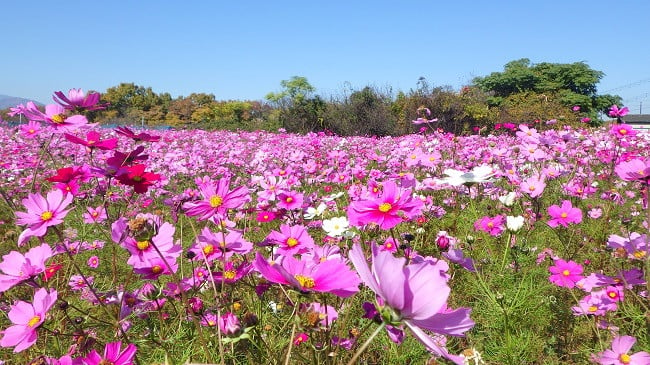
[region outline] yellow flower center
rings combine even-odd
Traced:
[[[589,307],[588,310],[590,312],[595,312],[597,311],[597,307],[593,305]]]
[[[209,201],[212,208],[217,208],[221,206],[223,202],[223,198],[222,197],[218,195],[215,195],[210,197]]]
[[[115,365],[115,363],[111,361],[106,359],[102,359],[98,364],[99,365]]]
[[[287,203],[291,203],[293,200],[293,198],[291,197],[286,197],[285,202]]]
[[[633,256],[638,259],[642,259],[646,256],[646,252],[644,251],[638,250],[633,253]]]
[[[536,187],[534,185],[530,185],[529,188],[530,191],[532,191],[536,190]]]
[[[204,246],[202,250],[205,255],[209,255],[214,252],[214,246],[211,244]]]
[[[562,273],[564,276],[568,276],[570,275],[570,271],[565,269]]]
[[[286,244],[287,246],[292,247],[296,246],[299,243],[298,240],[292,237],[289,237],[291,238],[287,239]]]
[[[379,211],[385,213],[391,210],[392,209],[392,205],[389,203],[385,202],[385,203],[380,204],[378,208]]]
[[[29,320],[27,324],[28,327],[33,327],[39,323],[41,319],[42,318],[38,315],[36,315]]]
[[[494,223],[492,222],[488,222],[487,225],[488,228],[492,228],[494,227]]]
[[[623,129],[619,129],[619,133],[623,135],[626,135],[627,134],[627,130],[622,128]]]
[[[137,246],[138,250],[143,251],[147,250],[150,246],[150,242],[147,240],[143,240],[145,241],[138,241],[136,244],[136,248]]]
[[[611,292],[608,292],[608,296],[613,299],[617,298],[618,296],[619,295],[615,292],[613,291],[609,291]]]
[[[228,270],[224,272],[224,278],[231,280],[235,278],[236,274],[236,272],[232,270]]]
[[[51,219],[52,219],[53,215],[54,214],[50,211],[46,211],[42,213],[41,216],[42,221],[47,221]]]
[[[294,277],[299,283],[303,288],[310,289],[314,287],[315,286],[315,282],[313,278],[307,276],[299,275],[299,274],[294,276]]]
[[[161,266],[159,265],[154,265],[151,269],[152,273],[156,274],[160,274],[163,270]]]
[[[142,176],[137,175],[133,177],[132,180],[136,182],[140,182],[144,180],[143,179]]]
[[[619,359],[620,361],[625,364],[629,364],[631,360],[631,358],[627,353],[619,355]]]
[[[568,214],[566,212],[562,212],[560,216],[562,217],[560,218],[567,218]]]
[[[29,131],[29,134],[34,134],[35,132],[35,130],[33,129],[29,129],[28,133]]]
[[[63,123],[64,122],[66,118],[64,115],[60,114],[56,114],[51,117],[51,118],[54,123],[59,124]]]

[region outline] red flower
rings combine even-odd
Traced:
[[[144,171],[147,166],[139,164],[124,168],[124,173],[116,177],[123,184],[133,186],[136,193],[145,193],[148,189],[152,185],[162,177],[158,174],[153,173]]]
[[[47,267],[43,273],[43,281],[47,281],[51,278],[63,267],[62,265],[57,263],[53,263]]]

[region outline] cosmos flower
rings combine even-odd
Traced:
[[[54,255],[51,248],[48,244],[44,243],[39,246],[33,247],[24,255],[14,250],[3,256],[3,260],[0,264],[0,270],[4,273],[0,275],[0,293],[4,292],[18,284],[45,272],[46,268],[45,262]]]
[[[90,92],[86,95],[82,89],[70,89],[67,96],[61,91],[57,91],[54,93],[53,100],[67,110],[88,110],[88,111],[105,109],[107,107],[107,103],[99,103],[101,94],[97,92]]]
[[[16,212],[17,220],[17,225],[29,225],[20,235],[18,239],[18,245],[22,247],[32,236],[41,237],[45,235],[48,227],[54,226],[62,223],[70,209],[65,209],[72,201],[74,197],[70,194],[65,194],[59,189],[48,192],[47,197],[37,194],[30,193],[27,198],[22,200],[23,205],[27,208],[27,212]]]
[[[565,261],[561,259],[556,259],[553,266],[548,267],[551,274],[549,277],[549,281],[554,284],[561,287],[572,288],[576,286],[576,283],[584,278],[582,275],[583,271],[583,267],[575,262],[573,261]]]
[[[45,320],[48,312],[57,300],[57,291],[53,289],[49,292],[44,288],[40,288],[35,292],[32,303],[22,301],[18,301],[12,305],[8,313],[8,317],[12,324],[11,326],[1,332],[3,337],[0,340],[0,347],[14,347],[13,353],[20,352],[32,346],[37,340],[38,335],[37,330]]]
[[[319,262],[315,262],[303,259],[297,259],[292,256],[288,256],[282,257],[282,263],[269,262],[258,252],[253,263],[254,268],[267,280],[274,283],[289,285],[300,291],[310,292],[311,291],[331,293],[340,297],[348,297],[358,292],[358,285],[360,281],[357,275],[342,260],[332,259]]]
[[[387,181],[383,183],[383,191],[380,197],[368,200],[360,200],[352,202],[348,207],[347,212],[350,224],[354,226],[361,226],[372,223],[376,224],[382,229],[389,229],[397,225],[406,219],[411,219],[421,214],[424,205],[421,200],[413,198],[411,190],[398,187],[394,181]]]
[[[608,349],[598,354],[597,359],[598,363],[604,365],[645,365],[650,364],[650,353],[643,351],[631,354],[629,353],[636,341],[636,338],[629,336],[617,336],[612,340],[611,349]]]
[[[86,357],[81,360],[81,364],[86,365],[102,365],[106,364],[119,365],[134,365],[134,359],[137,349],[134,344],[129,344],[122,350],[122,342],[114,342],[110,343],[107,343],[101,356],[94,348]]]
[[[560,225],[566,227],[570,224],[577,224],[582,222],[582,211],[578,208],[574,208],[569,200],[564,200],[561,206],[553,205],[548,208],[548,214],[552,217],[547,223],[549,226],[554,228]]]
[[[398,258],[388,251],[380,251],[373,243],[372,248],[372,268],[369,267],[360,245],[356,244],[351,249],[349,257],[364,283],[377,295],[379,312],[383,321],[387,324],[395,327],[403,324],[407,326],[418,340],[424,344],[429,350],[458,364],[463,364],[462,357],[450,354],[447,350],[425,332],[425,330],[438,334],[461,336],[475,325],[469,317],[471,309],[463,308],[453,310],[447,309],[447,301],[451,291],[441,266],[430,261],[424,260],[407,264],[405,258]]]

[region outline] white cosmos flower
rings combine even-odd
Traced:
[[[465,184],[469,184],[487,182],[491,181],[490,179],[495,173],[492,167],[485,165],[474,167],[470,172],[465,172],[453,169],[448,169],[444,170],[445,178],[438,180],[439,183],[445,183],[452,186],[459,186]]]
[[[508,207],[512,206],[513,205],[517,194],[513,191],[514,192],[510,192],[504,196],[501,196],[498,198],[501,203]]]
[[[332,237],[342,236],[349,227],[349,222],[346,216],[338,217],[328,219],[322,221],[322,227],[327,234]]]
[[[520,230],[523,227],[525,219],[523,216],[507,216],[506,219],[506,228],[512,232],[516,232]]]
[[[304,218],[307,219],[314,219],[314,218],[323,214],[327,207],[324,203],[320,203],[317,208],[309,207],[307,209],[306,213],[304,214]]]

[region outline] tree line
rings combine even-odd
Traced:
[[[498,129],[501,123],[529,123],[553,120],[552,127],[588,122],[596,123],[612,104],[621,105],[622,98],[616,95],[601,95],[597,93],[597,85],[605,73],[592,69],[584,62],[566,64],[554,63],[532,63],[527,58],[508,62],[501,71],[477,78],[459,91],[445,86],[432,86],[425,78],[420,78],[412,90],[394,92],[390,87],[382,88],[367,86],[357,90],[345,90],[336,95],[325,96],[316,94],[316,90],[305,77],[295,76],[280,83],[281,91],[268,93],[264,101],[240,100],[217,100],[213,94],[198,93],[172,98],[168,92],[156,93],[151,88],[129,83],[122,83],[103,91],[101,101],[110,104],[105,110],[90,111],[87,116],[90,120],[102,124],[137,125],[144,124],[148,127],[169,126],[176,128],[224,129],[235,130],[276,130],[282,128],[289,132],[327,131],[340,135],[398,135],[415,132],[424,127],[430,126],[459,134],[482,130]],[[423,124],[413,124],[418,117]]]

